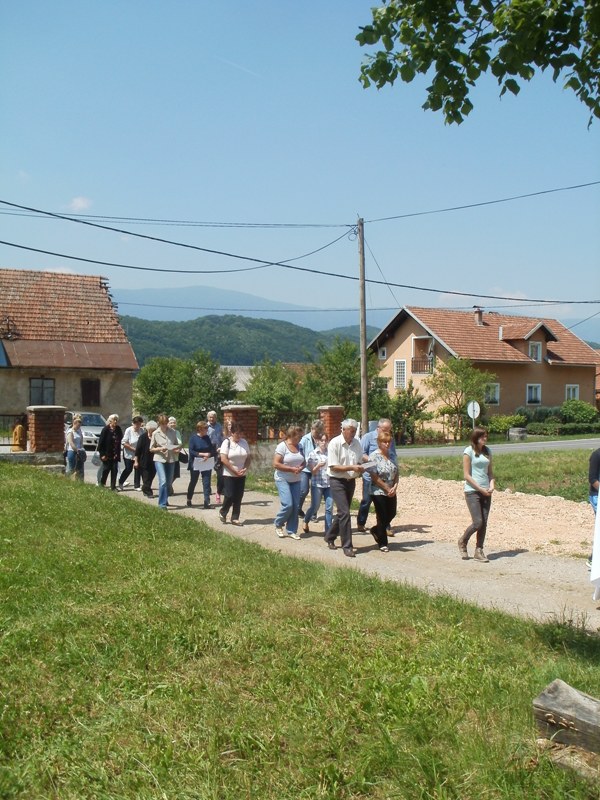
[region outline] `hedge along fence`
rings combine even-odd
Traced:
[[[596,423],[564,423],[548,421],[549,422],[537,422],[529,423],[526,427],[528,435],[537,435],[560,436],[580,434],[596,434],[600,433],[600,422]]]

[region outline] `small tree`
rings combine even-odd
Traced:
[[[330,347],[317,343],[318,360],[312,360],[306,371],[302,391],[306,407],[315,408],[320,405],[335,403],[344,407],[346,415],[361,419],[361,402],[360,351],[356,343],[336,337]],[[367,357],[367,371],[369,386],[369,402],[374,397],[373,407],[379,408],[385,405],[386,401],[381,390],[382,384],[378,379],[378,365],[376,355],[370,352]]]
[[[152,359],[141,369],[134,383],[133,394],[135,407],[143,416],[154,417],[161,413],[168,413],[177,416],[179,427],[190,431],[199,419],[204,418],[209,409],[216,408],[235,398],[235,377],[232,371],[221,367],[218,361],[213,360],[206,351],[197,350],[190,359],[168,358],[161,357]]]
[[[415,434],[418,424],[431,419],[434,415],[426,410],[428,400],[415,388],[411,377],[406,388],[398,390],[391,401],[390,417],[402,443],[408,439],[413,445],[415,441]]]
[[[259,406],[260,419],[263,424],[277,431],[289,424],[301,411],[299,403],[299,375],[280,362],[273,362],[266,360],[251,368],[251,378],[245,393],[246,402]]]
[[[463,425],[463,417],[466,412],[466,407],[469,401],[474,400],[483,405],[486,386],[495,380],[496,375],[475,368],[469,359],[450,358],[448,362],[437,367],[433,375],[426,379],[425,383],[431,391],[431,399],[439,401],[446,407],[444,411],[449,414],[455,440],[462,435]]]

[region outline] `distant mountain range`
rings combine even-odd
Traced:
[[[141,365],[149,358],[160,355],[187,357],[198,348],[204,348],[224,365],[250,365],[267,358],[289,362],[302,362],[315,353],[318,341],[329,343],[335,335],[358,342],[359,338],[358,311],[350,310],[331,311],[307,310],[305,306],[278,302],[232,290],[224,290],[201,286],[178,288],[121,290],[113,289],[112,294],[120,313],[127,312],[121,319]],[[561,317],[561,322],[594,347],[600,350],[600,316],[584,322]],[[393,317],[399,309],[367,311],[367,341],[371,340]]]
[[[317,354],[317,344],[321,342],[328,346],[337,337],[359,343],[359,326],[342,327],[325,332],[317,332],[291,323],[274,320],[261,320],[231,315],[215,316],[211,315],[183,322],[148,320],[123,315],[120,319],[141,367],[149,359],[157,356],[187,358],[196,350],[203,349],[223,365],[249,366],[264,360],[291,362],[305,362]],[[367,329],[367,341],[371,340],[380,329],[372,327]]]
[[[113,288],[111,292],[120,314],[149,320],[178,321],[194,320],[200,317],[219,315],[241,315],[246,318],[257,319],[268,319],[284,321],[315,331],[328,331],[336,328],[359,325],[359,310],[322,311],[306,308],[306,304],[297,304],[274,301],[233,290],[224,290],[200,286],[191,286],[180,288],[123,290]],[[367,311],[367,324],[379,330],[392,318],[398,309],[391,308],[383,311]]]

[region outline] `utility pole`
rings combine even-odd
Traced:
[[[360,354],[361,376],[361,435],[367,433],[369,428],[368,407],[368,382],[367,359],[366,332],[366,312],[365,289],[365,267],[364,244],[364,219],[359,217],[357,225],[357,230],[359,250],[359,294],[360,316]]]

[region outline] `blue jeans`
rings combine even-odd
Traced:
[[[301,482],[297,481],[293,483],[289,483],[284,480],[275,480],[281,502],[281,506],[275,518],[275,527],[285,527],[289,533],[297,533],[298,527],[298,519],[299,503],[301,491]]]
[[[75,474],[78,479],[83,480],[84,476],[84,463],[79,459],[76,451],[71,450],[67,450],[67,457],[65,474],[68,476]]]
[[[300,473],[301,477],[301,483],[300,481],[301,490],[299,502],[299,507],[301,510],[311,488],[312,474],[307,471],[303,471]]]
[[[205,506],[210,503],[211,487],[211,470],[206,470],[201,472],[197,470],[190,470],[190,479],[187,491],[187,500],[191,502],[196,485],[200,476],[201,476],[203,489],[204,501]]]
[[[312,486],[312,498],[310,508],[306,513],[304,520],[306,525],[313,517],[316,518],[321,502],[323,496],[325,499],[325,529],[330,528],[332,523],[333,501],[330,487],[322,487],[318,486],[313,481]]]
[[[172,484],[175,464],[173,463],[166,463],[155,461],[156,473],[158,477],[159,484],[158,499],[158,503],[159,507],[166,508],[168,504],[168,489],[171,482]]]

